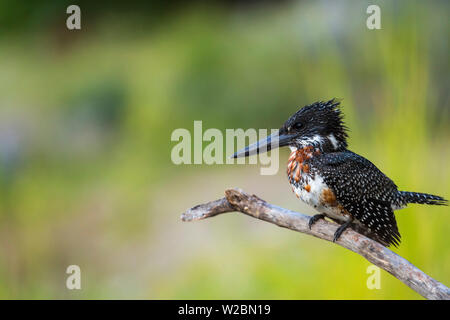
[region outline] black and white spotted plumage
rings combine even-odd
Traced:
[[[350,151],[347,150],[342,152],[324,153],[309,159],[312,172],[316,172],[321,176],[328,187],[333,191],[336,196],[337,202],[343,206],[351,215],[360,228],[363,227],[367,228],[367,235],[372,235],[380,242],[386,245],[392,244],[397,245],[400,241],[400,235],[393,211],[394,208],[402,208],[405,204],[394,182],[385,175],[374,165],[366,159]]]

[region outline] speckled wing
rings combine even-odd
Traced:
[[[366,229],[363,233],[386,245],[398,245],[400,241],[400,236],[393,211],[393,207],[397,206],[399,195],[396,185],[374,165],[368,160],[350,151],[323,154],[310,159],[311,166],[324,180],[327,185],[335,194],[337,201],[358,221],[360,226]]]

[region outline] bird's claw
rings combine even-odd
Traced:
[[[309,219],[308,226],[311,231],[311,229],[313,224],[319,220],[320,219],[326,218],[324,214],[317,214],[313,216]]]
[[[351,221],[350,221],[345,222],[345,223],[338,227],[334,234],[333,240],[331,241],[336,242],[345,230],[351,225]]]

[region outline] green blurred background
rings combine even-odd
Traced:
[[[366,288],[368,261],[339,246],[233,213],[195,223],[181,223],[179,214],[197,204],[221,197],[227,187],[239,187],[277,205],[310,214],[314,212],[299,202],[290,190],[283,166],[275,176],[260,176],[259,165],[174,165],[170,160],[172,130],[179,128],[193,129],[193,120],[203,120],[203,128],[278,128],[299,106],[334,97],[341,98],[350,132],[350,149],[370,159],[404,190],[434,193],[450,199],[449,147],[449,1],[284,1],[277,4],[239,1],[193,2],[108,3],[61,1],[0,1],[0,298],[48,298],[229,299],[417,299],[422,297],[382,270],[380,291]],[[397,252],[436,279],[450,286],[449,208],[413,205],[396,213],[403,242]],[[65,25],[67,5],[80,4],[82,30],[69,32]],[[73,263],[81,267],[82,290],[66,290],[66,268]],[[366,29],[367,5],[380,5],[382,30]],[[281,167],[287,161],[288,149],[280,152]]]

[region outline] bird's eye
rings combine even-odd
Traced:
[[[302,128],[302,123],[298,122],[294,124],[293,127],[294,129],[298,130]]]

